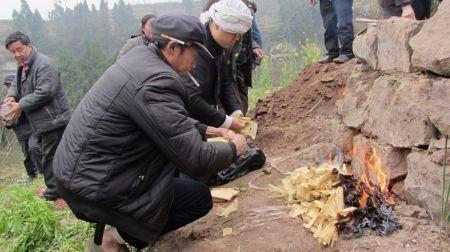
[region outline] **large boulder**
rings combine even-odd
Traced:
[[[413,70],[413,66],[411,62],[411,57],[412,51],[409,45],[410,38],[418,33],[423,23],[424,22],[403,18],[393,17],[389,19],[377,22],[377,40],[378,45],[377,47],[378,69],[383,71],[392,70],[396,70],[404,72],[410,72]],[[430,40],[427,44],[430,45]]]
[[[430,139],[434,133],[434,128],[428,117],[428,105],[431,82],[426,76],[418,74],[410,75],[399,75],[386,75],[382,76],[375,81],[368,97],[367,118],[362,126],[362,132],[376,136],[382,142],[389,144],[395,147],[408,148],[416,146],[428,145]]]
[[[412,58],[412,63],[417,69],[428,70],[443,75],[450,76],[450,0],[445,0],[440,5],[436,13],[430,19],[425,22],[421,31],[410,40],[410,45],[413,51]]]
[[[378,62],[377,53],[377,46],[378,48],[377,39],[377,30],[375,26],[370,25],[367,29],[367,33],[356,36],[353,43],[353,51],[356,57],[360,60],[366,63],[373,69],[377,69]]]
[[[358,135],[353,138],[352,167],[354,176],[361,177],[362,173],[366,173],[371,183],[378,186],[382,182],[386,184],[384,185],[390,188],[394,183],[402,180],[406,177],[407,173],[406,158],[410,151],[403,149],[395,148],[387,144],[384,144],[375,139],[369,139],[362,135]],[[380,181],[378,179],[379,173],[368,165],[371,155],[376,155],[379,160],[380,167],[386,179],[385,181]]]
[[[373,71],[362,72],[363,65],[358,65],[352,72],[350,76],[347,84],[345,88],[345,93],[342,99],[338,100],[336,103],[338,113],[342,118],[344,124],[348,127],[360,129],[367,118],[367,105],[368,107],[367,97],[375,79],[379,77],[379,72]]]
[[[434,125],[440,131],[442,136],[450,135],[450,79],[441,79],[441,78],[434,81],[432,87],[430,94],[430,98],[428,106],[430,120]]]
[[[425,208],[432,216],[435,221],[440,220],[442,192],[442,165],[436,163],[432,161],[432,155],[424,151],[414,150],[407,158],[407,164],[408,174],[405,180],[405,189],[419,205]],[[450,169],[447,169],[446,178],[447,184],[450,180]],[[450,207],[450,201],[449,203],[449,209]]]

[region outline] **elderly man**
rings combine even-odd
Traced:
[[[38,173],[41,169],[41,151],[38,137],[32,134],[32,130],[27,118],[23,113],[14,124],[11,125],[12,128],[20,145],[22,152],[24,156],[24,166],[26,170],[28,177],[28,182],[29,182],[36,178]],[[8,91],[10,87],[15,81],[15,76],[13,75],[5,77],[4,84]]]
[[[205,29],[196,17],[180,15],[161,15],[152,21],[154,42],[148,46],[137,46],[122,57],[103,74],[82,100],[74,112],[55,155],[54,170],[62,195],[76,215],[83,219],[108,224],[114,227],[105,231],[102,246],[106,251],[120,251],[126,242],[137,248],[142,248],[155,242],[160,235],[185,225],[205,215],[213,207],[209,188],[200,182],[176,177],[177,171],[193,176],[203,176],[217,172],[227,167],[246,150],[246,139],[227,130],[223,130],[231,142],[206,142],[202,140],[211,129],[188,117],[189,96],[180,75],[186,75],[195,65],[195,61],[199,48],[205,40]]]
[[[56,182],[53,176],[52,167],[53,157],[70,116],[70,112],[60,76],[60,72],[50,58],[38,52],[36,48],[32,46],[31,42],[28,36],[20,32],[15,32],[8,35],[5,41],[5,46],[10,52],[18,63],[18,69],[16,79],[18,84],[13,84],[9,90],[3,103],[12,107],[11,115],[14,121],[19,119],[23,113],[29,122],[33,132],[41,141],[42,165],[45,183],[47,187],[43,193],[43,197],[48,200],[56,201],[59,197],[56,187]]]
[[[241,35],[247,32],[251,27],[253,18],[249,9],[241,0],[222,0],[212,4],[208,10],[201,15],[201,19],[205,26],[207,33],[205,45],[211,54],[202,51],[199,55],[197,66],[192,73],[194,79],[187,82],[191,100],[191,113],[192,117],[207,125],[234,129],[238,129],[244,126],[244,122],[231,116],[242,115],[241,105],[227,71],[227,60],[223,50],[232,48],[241,37]],[[226,113],[224,113],[217,109],[220,105]]]
[[[423,20],[430,17],[432,0],[379,0],[379,3],[383,10],[385,18],[390,18],[388,17],[396,16],[419,20]]]

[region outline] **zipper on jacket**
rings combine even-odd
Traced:
[[[52,120],[56,120],[55,119],[52,115],[49,110],[45,105],[44,108]]]

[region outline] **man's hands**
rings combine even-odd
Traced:
[[[15,98],[13,97],[6,97],[4,100],[4,102],[5,104],[11,102],[15,102]]]
[[[229,140],[235,144],[237,152],[237,156],[241,156],[242,155],[246,152],[247,144],[245,137],[243,135],[237,134],[232,131],[229,131],[228,136]]]
[[[1,119],[2,117],[2,123],[6,126],[10,126],[14,124],[20,116],[22,111],[21,107],[20,107],[19,103],[16,103],[14,98],[10,97],[9,97],[5,99],[5,104],[3,105]]]
[[[415,13],[411,5],[407,5],[402,7],[402,13],[401,17],[408,18],[415,20],[416,20]]]
[[[230,127],[231,130],[238,131],[243,128],[245,127],[246,123],[245,121],[236,117],[233,117],[232,119],[232,123]]]
[[[309,0],[309,3],[313,6],[315,6],[317,4],[317,0]]]

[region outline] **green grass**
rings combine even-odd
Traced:
[[[53,204],[37,197],[35,194],[36,188],[44,186],[42,180],[26,185],[14,185],[4,188],[0,194],[0,203],[2,207],[0,209],[0,246],[3,251],[83,251],[85,240],[92,235],[92,227],[87,223],[76,220],[69,209],[62,210],[58,211],[53,208]]]
[[[302,69],[311,64],[316,62],[322,54],[320,48],[313,42],[308,39],[297,47],[287,43],[281,43],[277,45],[277,54],[274,59],[268,56],[264,59],[259,67],[254,71],[253,80],[253,86],[249,91],[249,108],[252,109],[255,107],[257,101],[266,97],[276,91],[290,85]]]

